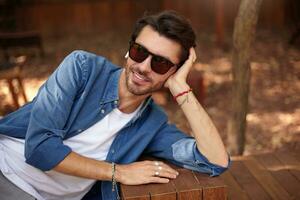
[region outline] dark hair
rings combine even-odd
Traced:
[[[154,15],[145,15],[136,22],[131,38],[132,41],[135,41],[141,31],[145,26],[149,25],[156,31],[160,34],[179,43],[182,47],[182,51],[180,59],[180,67],[189,56],[189,49],[196,46],[195,41],[196,37],[194,32],[189,22],[183,17],[174,11],[164,11]]]

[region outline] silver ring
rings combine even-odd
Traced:
[[[155,161],[154,165],[155,163],[155,166],[159,166],[160,165],[158,161]]]
[[[160,173],[157,171],[155,171],[155,176],[159,176]]]

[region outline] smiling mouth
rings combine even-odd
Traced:
[[[135,71],[132,71],[133,75],[133,81],[139,84],[145,84],[150,82],[149,78],[148,78],[143,75],[142,75]]]

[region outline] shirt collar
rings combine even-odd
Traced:
[[[105,88],[103,98],[102,96],[101,104],[110,103],[108,102],[117,101],[119,100],[118,87],[119,89],[119,80],[122,70],[122,68],[119,68],[114,71],[112,71],[109,75],[108,73],[109,78]]]

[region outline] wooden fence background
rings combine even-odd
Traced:
[[[147,0],[72,0],[74,1],[66,0],[40,0],[38,1],[24,1],[28,3],[23,3],[16,7],[16,15],[17,29],[22,30],[37,30],[41,32],[43,36],[52,36],[79,33],[96,33],[104,31],[116,30],[131,30],[134,22],[137,18],[143,15],[145,11],[155,12],[167,9],[172,9],[176,10],[185,16],[189,18],[192,24],[198,32],[203,31],[215,32],[222,35],[223,32],[232,31],[234,20],[240,0]],[[261,11],[259,22],[259,27],[263,28],[280,30],[285,27],[286,21],[288,20],[285,2],[285,0],[264,0]]]

